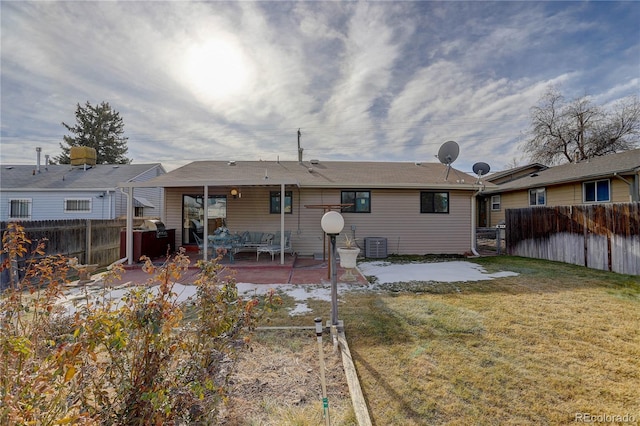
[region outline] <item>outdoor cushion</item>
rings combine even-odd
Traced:
[[[246,231],[241,234],[241,239],[240,239],[242,246],[246,248],[250,248],[259,247],[259,246],[269,244],[272,239],[274,235],[270,233]]]

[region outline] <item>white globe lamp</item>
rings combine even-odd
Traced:
[[[331,246],[330,257],[331,293],[332,306],[331,313],[331,323],[332,327],[337,327],[338,325],[337,283],[336,254],[336,237],[342,230],[344,226],[344,219],[341,214],[335,211],[329,211],[322,216],[321,223],[322,230],[330,237]]]

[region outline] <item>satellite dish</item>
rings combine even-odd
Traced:
[[[439,149],[437,157],[441,163],[447,166],[445,180],[447,180],[449,172],[451,165],[457,158],[459,154],[459,148],[458,144],[454,141],[446,141]]]
[[[440,148],[437,156],[440,162],[448,166],[450,166],[457,158],[459,154],[459,148],[458,144],[454,141],[446,141]]]
[[[474,173],[480,177],[486,175],[490,171],[490,167],[489,164],[482,162],[478,162],[474,164],[472,168]]]

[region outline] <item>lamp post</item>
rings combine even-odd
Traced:
[[[330,254],[331,289],[332,308],[331,311],[331,326],[338,326],[337,283],[336,254],[336,236],[340,234],[344,226],[344,220],[341,214],[335,211],[329,211],[323,215],[321,222],[321,226],[323,230],[330,238],[331,249]]]

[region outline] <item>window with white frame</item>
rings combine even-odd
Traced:
[[[529,206],[537,206],[546,205],[546,189],[544,188],[529,189]]]
[[[610,182],[608,178],[603,180],[593,181],[583,183],[583,199],[585,203],[592,203],[609,202],[611,201],[610,192]]]
[[[32,199],[10,199],[9,202],[9,219],[31,219],[31,211]]]
[[[501,195],[493,195],[491,198],[491,210],[494,211],[499,211],[501,208]]]
[[[66,213],[89,212],[91,212],[91,198],[84,198],[82,199],[64,199],[64,212]]]

